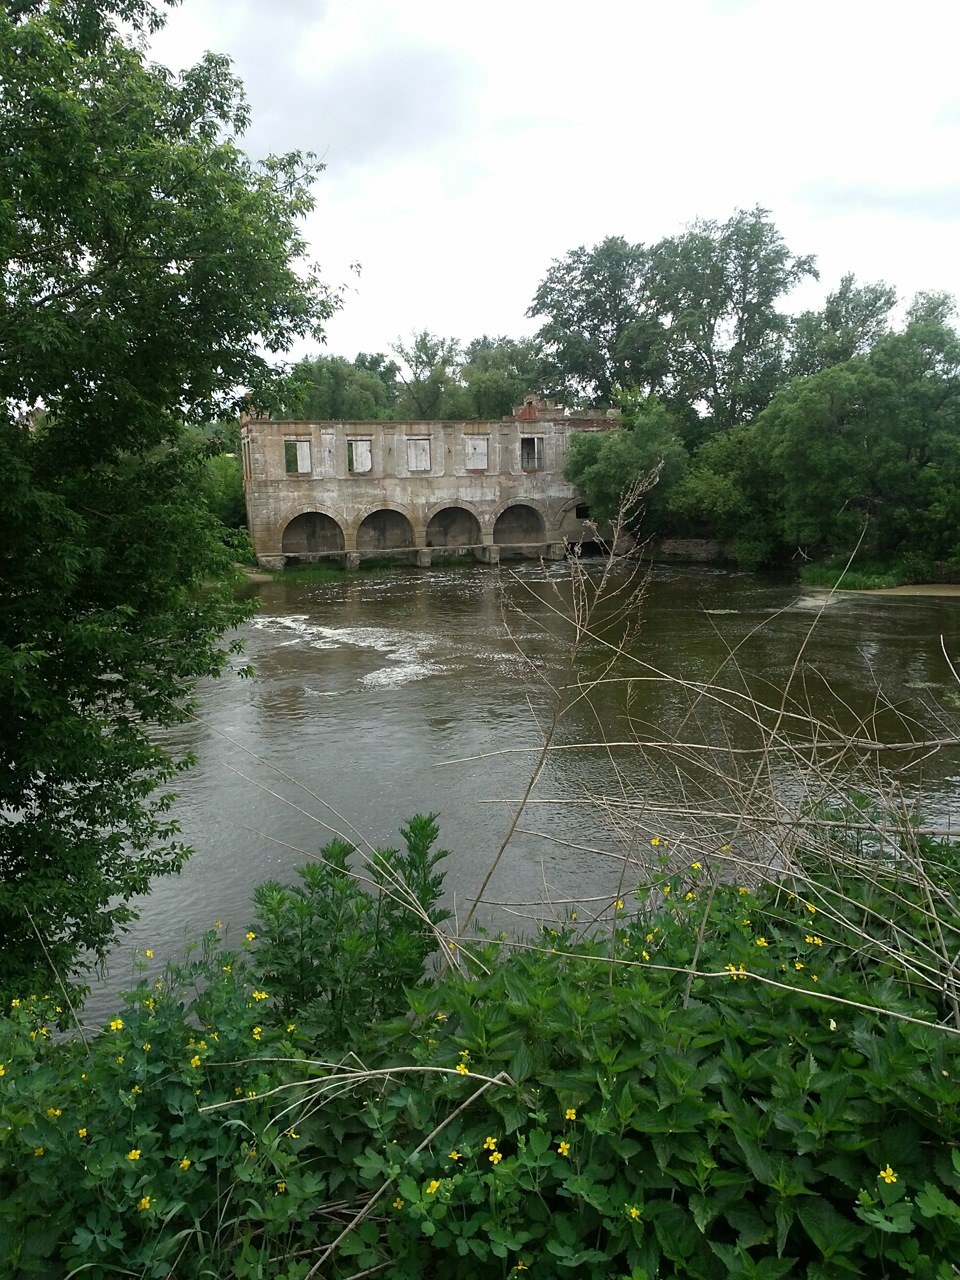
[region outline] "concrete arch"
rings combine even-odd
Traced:
[[[470,513],[475,518],[482,529],[484,525],[484,516],[482,508],[473,503],[458,498],[454,498],[449,501],[435,503],[426,508],[424,515],[424,528],[428,527],[431,520],[442,511],[449,508],[459,508]]]
[[[537,511],[543,521],[545,530],[552,527],[553,522],[550,504],[533,497],[522,496],[508,499],[490,507],[486,517],[491,530],[503,513],[511,506],[527,506]]]
[[[371,511],[356,525],[355,538],[355,545],[358,552],[369,552],[414,549],[416,542],[414,525],[406,514],[391,506],[384,506]]]
[[[314,510],[308,510],[294,515],[283,528],[280,537],[281,549],[284,555],[309,556],[342,553],[345,548],[345,533],[339,521],[326,513]]]
[[[505,504],[495,517],[493,527],[493,541],[495,545],[520,545],[547,542],[547,521],[539,504],[521,500]]]
[[[390,500],[378,500],[358,509],[358,513],[345,525],[348,535],[355,535],[364,521],[376,512],[389,510],[395,512],[406,519],[415,530],[417,526],[417,518],[413,508],[407,505]]]
[[[468,505],[463,503],[440,504],[428,519],[425,531],[425,547],[456,547],[479,546],[483,540],[481,520]]]

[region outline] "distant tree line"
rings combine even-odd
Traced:
[[[295,368],[299,398],[287,415],[312,419],[486,419],[508,414],[527,392],[543,393],[572,409],[621,407],[625,432],[574,437],[566,471],[601,521],[612,515],[632,481],[658,467],[660,479],[643,512],[647,531],[729,538],[742,564],[756,566],[789,555],[843,554],[859,544],[861,557],[902,562],[915,577],[930,572],[933,561],[960,560],[960,352],[952,298],[944,294],[920,294],[895,329],[896,290],[882,282],[863,284],[846,274],[818,310],[791,315],[785,304],[795,286],[818,275],[814,257],[793,254],[764,208],[737,211],[727,222],[701,221],[650,246],[611,236],[592,248],[581,246],[552,262],[526,314],[542,322],[533,339],[483,336],[467,344],[421,331],[384,354],[306,359]]]

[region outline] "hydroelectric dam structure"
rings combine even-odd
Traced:
[[[531,396],[510,417],[495,421],[427,421],[307,422],[246,418],[240,430],[249,528],[258,563],[266,568],[328,560],[356,568],[364,558],[389,556],[428,568],[435,556],[469,556],[488,564],[504,558],[562,558],[568,545],[596,537],[584,499],[561,475],[572,432],[620,429],[612,415],[570,416],[550,402]]]

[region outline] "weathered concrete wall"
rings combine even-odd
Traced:
[[[655,557],[659,559],[693,563],[734,562],[735,558],[735,543],[709,539],[655,539],[651,549]]]
[[[361,555],[389,550],[406,552],[427,564],[431,548],[472,548],[480,558],[495,560],[502,554],[561,555],[564,543],[591,536],[584,526],[582,499],[560,474],[572,430],[608,428],[591,420],[561,419],[548,421],[444,422],[281,422],[250,420],[241,431],[249,530],[261,565],[282,566],[288,557],[310,559],[341,555],[353,563]]]

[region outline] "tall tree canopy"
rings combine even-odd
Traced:
[[[538,288],[527,315],[545,318],[537,336],[554,366],[556,389],[570,399],[584,399],[599,406],[613,404],[617,387],[658,394],[687,422],[689,439],[754,418],[787,379],[786,358],[790,321],[779,305],[797,282],[816,273],[813,257],[793,255],[764,208],[736,212],[727,222],[698,221],[681,233],[645,247],[612,236],[590,250],[582,246],[554,262]]]
[[[907,558],[920,566],[960,558],[960,339],[951,324],[952,300],[942,295],[921,295],[908,311],[905,329],[878,337],[870,350],[789,383],[751,425],[705,443],[672,500],[675,512],[706,520],[717,532],[743,540],[746,561],[761,561],[776,549],[847,553],[860,543],[862,555],[888,561]]]
[[[163,18],[146,0],[8,0],[0,10],[0,244],[5,269],[0,311],[0,439],[5,465],[0,521],[3,586],[0,625],[0,973],[7,988],[26,983],[37,966],[70,971],[84,951],[101,956],[153,875],[177,869],[186,854],[167,818],[167,786],[181,766],[157,742],[154,729],[185,718],[194,681],[224,667],[226,631],[246,612],[225,590],[201,586],[222,576],[224,553],[218,527],[200,498],[202,458],[187,438],[185,424],[235,415],[243,393],[268,404],[277,390],[272,358],[299,335],[316,335],[335,302],[301,261],[305,246],[297,222],[309,208],[316,167],[295,154],[253,165],[234,141],[247,118],[244,96],[225,59],[211,55],[179,76],[147,64],[135,40]]]

